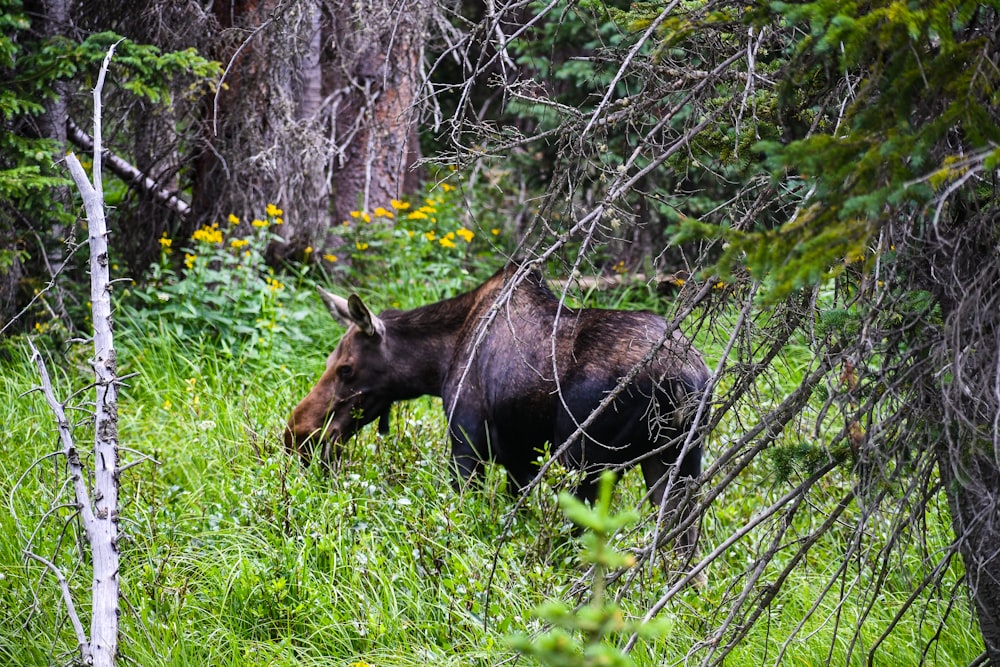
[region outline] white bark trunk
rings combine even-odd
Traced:
[[[91,516],[83,515],[85,532],[91,547],[93,572],[90,650],[94,667],[113,667],[117,653],[119,620],[118,488],[117,470],[118,464],[117,402],[118,381],[111,315],[108,237],[101,180],[101,89],[114,49],[112,45],[105,58],[94,91],[94,124],[93,185],[73,153],[67,154],[67,163],[71,174],[82,195],[87,215],[90,251],[92,315],[95,353],[93,363],[96,379],[96,392],[93,511]]]

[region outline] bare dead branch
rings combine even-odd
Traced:
[[[89,664],[92,660],[89,641],[83,626],[77,613],[68,581],[58,567],[50,561],[29,551],[24,551],[25,557],[36,561],[44,565],[56,579],[62,594],[63,601],[67,609],[67,613],[72,625],[79,644],[79,648],[84,664]]]
[[[164,188],[154,179],[120,157],[112,153],[108,149],[104,149],[103,153],[109,169],[126,183],[151,197],[183,218],[190,214],[190,205],[182,199],[179,194]],[[95,143],[92,138],[70,119],[67,126],[67,137],[80,148],[89,152],[93,152]]]

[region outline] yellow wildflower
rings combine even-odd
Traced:
[[[338,261],[338,259],[336,255],[330,254],[323,254],[323,259],[327,261],[332,263]]]
[[[249,242],[244,239],[235,238],[230,240],[230,244],[234,249],[238,249],[247,246]]]
[[[446,193],[450,192],[454,190],[454,186],[451,185],[447,183],[442,183],[440,186],[442,190]]]
[[[266,214],[271,217],[277,217],[283,215],[283,210],[278,208],[274,203],[268,203],[266,207]]]
[[[360,219],[365,222],[371,222],[371,216],[367,212],[363,211],[351,211],[350,214],[351,218]]]
[[[429,231],[424,234],[425,238],[429,241],[433,241],[437,239],[436,234],[432,229],[431,231]]]
[[[162,236],[159,240],[159,243],[164,251],[169,254],[172,244],[172,239],[168,238],[165,231]]]
[[[284,220],[280,217],[276,217],[274,220],[275,225],[282,225],[284,224]]]
[[[284,285],[280,282],[270,277],[266,277],[266,282],[269,290],[273,293],[283,289]]]
[[[423,206],[417,210],[426,214],[436,213],[436,208],[432,205],[432,200],[428,200],[428,205]]]
[[[474,237],[474,232],[464,227],[460,227],[455,233],[463,239],[467,243],[471,242]]]
[[[163,406],[163,410],[169,411],[170,410],[172,406],[172,402],[168,399],[164,402]]]
[[[357,241],[355,245],[356,245],[357,250],[362,251],[368,249],[369,245],[368,243],[360,241]]]
[[[624,261],[620,261],[612,267],[617,274],[621,275],[627,272],[627,268]]]
[[[304,250],[304,254],[307,256],[311,255],[314,249],[313,250],[312,246],[307,246]]]
[[[492,235],[497,236],[499,235],[501,230],[498,228],[493,228],[490,230]]]
[[[188,269],[191,269],[193,266],[197,257],[197,256],[193,254],[185,253],[184,263]]]
[[[398,210],[407,210],[411,205],[407,202],[395,199],[392,199],[390,202],[391,208]]]
[[[417,210],[412,212],[407,215],[407,219],[413,220],[424,219],[428,218],[427,214],[421,210]]]
[[[210,244],[217,244],[222,242],[223,238],[222,233],[217,228],[217,223],[214,223],[211,227],[206,225],[194,232],[192,236],[194,240]]]
[[[228,217],[228,222],[232,225],[238,225],[240,221],[240,219],[236,216],[234,214],[230,213]]]
[[[446,236],[440,239],[439,238],[439,243],[446,248],[455,248],[456,244],[451,239]]]
[[[394,214],[390,211],[383,207],[377,207],[373,212],[373,216],[377,218],[384,217],[390,219],[394,219]]]
[[[258,228],[264,228],[268,226],[268,222],[264,220],[258,219],[254,219],[251,223],[253,227]]]

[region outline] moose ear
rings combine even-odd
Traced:
[[[351,294],[347,301],[350,319],[368,336],[378,335],[380,337],[384,336],[385,330],[384,324],[380,318],[373,314],[356,294]]]
[[[384,323],[368,309],[358,296],[353,294],[347,299],[331,293],[317,285],[318,292],[331,315],[336,319],[346,324],[354,323],[368,336],[377,335],[382,336],[384,332]]]
[[[348,300],[329,292],[323,288],[317,285],[317,289],[325,305],[332,316],[339,321],[349,324],[352,320],[349,311]]]

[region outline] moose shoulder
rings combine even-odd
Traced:
[[[320,290],[330,313],[350,326],[331,355],[319,381],[294,409],[285,434],[285,445],[308,461],[314,454],[329,462],[339,443],[378,418],[380,430],[388,430],[388,411],[393,402],[428,394],[442,397],[448,420],[453,467],[461,483],[480,473],[485,461],[503,464],[514,491],[529,483],[537,470],[538,451],[548,442],[555,448],[574,438],[564,450],[563,463],[584,473],[576,495],[592,501],[599,470],[639,464],[653,503],[659,508],[669,478],[675,479],[668,500],[679,502],[684,481],[700,475],[701,439],[687,437],[709,381],[709,372],[698,351],[662,318],[649,312],[565,308],[547,288],[540,274],[532,272],[516,283],[517,266],[507,266],[471,292],[408,311],[388,310],[375,316],[355,294],[346,299]],[[617,392],[597,415],[592,414],[617,388]],[[679,466],[678,475],[668,475],[674,464]]]

